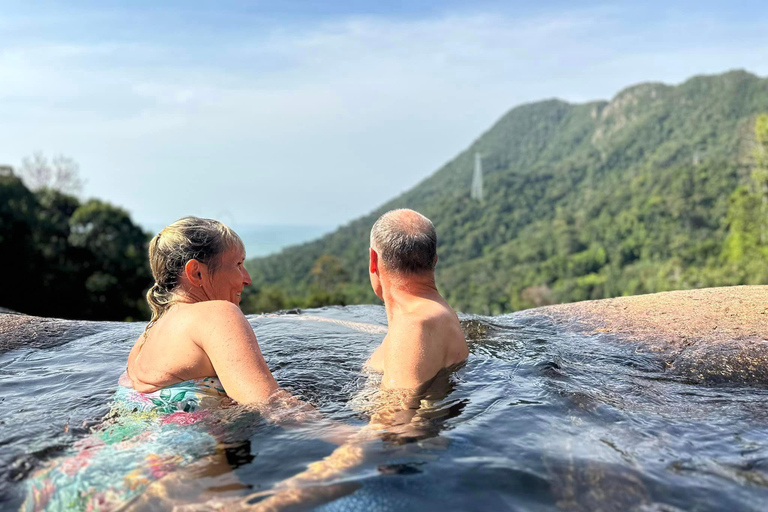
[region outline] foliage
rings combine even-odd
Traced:
[[[89,316],[104,318],[107,312],[131,311],[135,314],[139,314],[144,301],[142,292],[152,280],[148,267],[146,245],[149,237],[141,228],[133,224],[127,212],[102,201],[91,199],[76,209],[69,220],[70,229],[69,242],[73,248],[79,249],[88,256],[83,262],[88,270],[85,285],[87,291]]]
[[[17,177],[10,175],[0,175],[0,248],[0,267],[4,272],[3,284],[0,288],[0,304],[13,308],[12,304],[20,309],[27,309],[35,302],[30,292],[39,279],[40,267],[40,257],[36,250],[33,237],[36,213],[38,208],[36,198]]]
[[[676,87],[653,83],[637,85],[620,92],[613,100],[578,105],[552,100],[515,107],[456,158],[415,187],[359,219],[315,241],[284,250],[278,255],[248,261],[254,279],[253,302],[266,293],[279,293],[284,307],[308,306],[317,282],[312,270],[323,258],[336,257],[347,275],[338,288],[341,303],[376,302],[367,280],[368,231],[378,216],[392,208],[409,207],[424,213],[434,221],[439,237],[438,285],[457,310],[494,314],[551,303],[708,286],[768,282],[765,263],[768,191],[767,153],[768,121],[758,113],[768,111],[768,81],[739,70],[721,75],[695,77]],[[482,204],[469,198],[475,152],[482,153],[486,196]]]
[[[727,217],[728,233],[723,248],[722,259],[744,283],[768,283],[768,157],[768,114],[762,114],[755,120],[755,136],[753,153],[754,167],[750,182],[737,188],[730,198],[730,205]]]
[[[148,316],[142,295],[151,281],[146,255],[147,235],[133,223],[125,211],[100,201],[90,200],[83,204],[76,198],[51,188],[42,188],[33,194],[19,178],[10,174],[0,175],[0,264],[6,271],[6,280],[0,291],[0,306],[31,314],[69,318],[120,320]]]

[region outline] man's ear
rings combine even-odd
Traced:
[[[198,287],[202,284],[203,280],[203,275],[207,273],[207,268],[196,259],[190,259],[186,264],[184,270],[185,275],[190,282],[194,287]]]
[[[434,265],[436,265],[438,261],[438,254],[435,255]]]
[[[369,261],[369,273],[378,273],[378,255],[376,251],[372,248],[370,248]]]

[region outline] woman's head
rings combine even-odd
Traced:
[[[243,285],[250,284],[250,278],[242,265],[245,254],[243,243],[237,234],[224,224],[215,220],[192,217],[185,217],[169,225],[153,238],[149,245],[149,260],[155,283],[147,294],[147,300],[152,311],[152,318],[150,325],[160,318],[179,294],[184,291],[200,294],[201,300],[226,300],[238,304]],[[184,290],[185,286],[194,290]]]

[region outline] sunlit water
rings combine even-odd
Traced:
[[[364,461],[343,475],[347,493],[317,507],[323,511],[429,510],[452,511],[479,510],[675,511],[768,510],[768,389],[742,386],[707,387],[689,384],[666,372],[664,362],[652,354],[638,353],[635,347],[559,330],[540,317],[520,314],[497,317],[462,317],[472,353],[466,364],[452,375],[452,391],[423,415],[427,424],[420,436],[382,436],[366,444]],[[104,324],[100,333],[62,341],[61,345],[40,349],[18,349],[0,355],[0,494],[3,510],[17,508],[24,499],[23,480],[44,461],[57,457],[77,440],[86,437],[107,411],[128,353],[143,324]],[[382,338],[386,318],[382,307],[360,306],[306,311],[299,315],[249,316],[266,359],[278,382],[312,403],[326,416],[357,427],[366,424],[364,362]],[[232,498],[266,490],[333,452],[335,445],[312,437],[310,429],[281,428],[255,417],[224,475],[199,477],[200,499]],[[369,329],[345,322],[370,324]]]

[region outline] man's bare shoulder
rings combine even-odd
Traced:
[[[464,334],[459,321],[458,316],[452,308],[444,303],[436,303],[430,310],[429,315],[425,316],[423,327],[423,332],[426,337],[439,345],[443,356],[444,366],[450,366],[466,359],[469,353]]]
[[[433,302],[431,308],[429,309],[426,321],[433,323],[445,324],[447,322],[457,326],[459,325],[458,316],[452,308],[446,304],[442,304]]]
[[[453,309],[447,304],[432,300],[422,300],[413,306],[411,313],[413,320],[419,323],[423,326],[431,329],[445,327],[448,325],[459,327],[458,317]]]
[[[397,388],[406,387],[411,388],[429,381],[443,368],[451,366],[466,359],[468,352],[466,342],[456,314],[449,306],[434,300],[422,300],[409,304],[407,310],[401,311],[397,324],[391,322],[387,340],[384,361],[384,386]]]
[[[407,320],[404,324],[402,329],[398,329],[397,335],[393,337],[393,341],[413,343],[435,343],[442,345],[452,341],[465,342],[459,322],[458,317],[452,308],[446,304],[431,300],[423,300],[410,306],[407,316]]]

